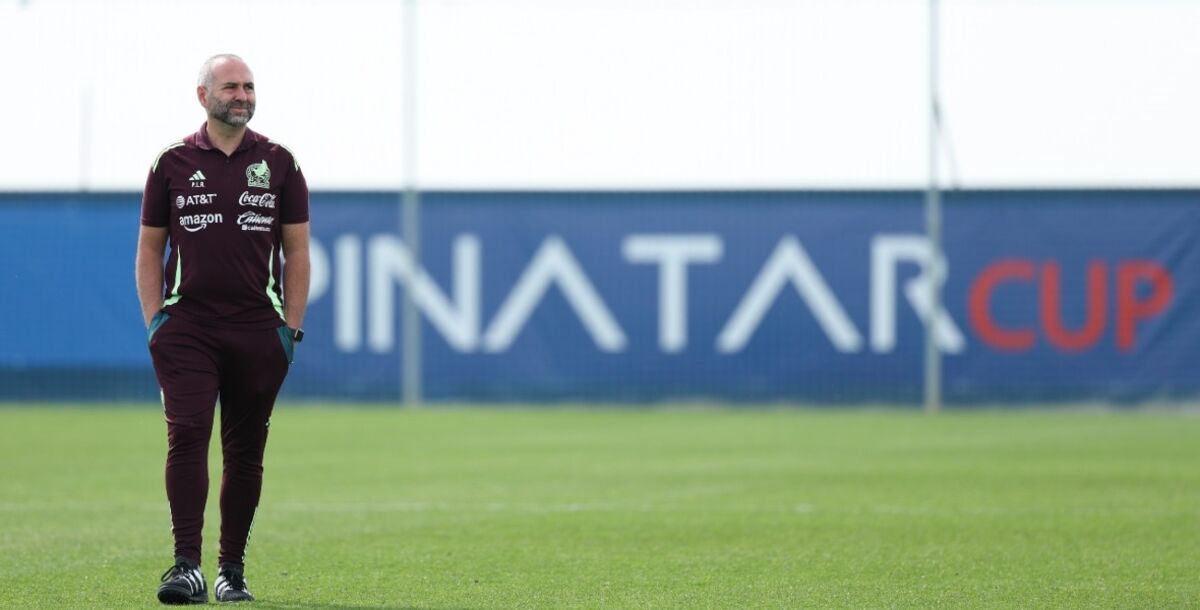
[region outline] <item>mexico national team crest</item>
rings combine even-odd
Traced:
[[[249,165],[246,170],[246,174],[248,181],[248,186],[253,187],[266,189],[270,189],[270,179],[271,173],[266,161],[261,162]]]

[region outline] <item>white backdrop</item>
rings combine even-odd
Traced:
[[[926,172],[927,17],[925,0],[423,0],[418,4],[417,182],[423,188],[921,188]],[[314,189],[391,189],[403,185],[403,2],[393,1],[240,0],[156,1],[0,0],[3,142],[0,148],[0,190],[140,190],[149,162],[164,145],[198,128],[204,116],[193,95],[197,68],[208,55],[221,52],[240,53],[255,69],[259,98],[254,127],[295,149]],[[1188,0],[943,0],[943,99],[956,171],[941,174],[964,187],[1021,186],[1200,186],[1200,3]]]

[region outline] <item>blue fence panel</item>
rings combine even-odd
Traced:
[[[399,197],[393,193],[318,193],[313,195],[313,297],[306,322],[307,336],[283,391],[288,398],[393,399],[400,395],[400,314],[403,291],[411,288],[423,312],[424,391],[433,400],[681,400],[914,403],[921,397],[924,316],[937,315],[948,401],[963,402],[1090,400],[1133,401],[1159,397],[1190,398],[1200,393],[1200,377],[1190,372],[1189,347],[1200,339],[1200,321],[1189,314],[1199,291],[1200,255],[1191,237],[1200,221],[1197,191],[1010,191],[950,193],[946,197],[944,257],[934,257],[923,237],[923,196],[916,192],[425,193],[420,264],[400,239]],[[0,398],[144,399],[157,395],[132,281],[139,197],[135,194],[12,194],[0,196],[0,296]],[[945,311],[936,315],[927,305],[928,281],[942,271]]]

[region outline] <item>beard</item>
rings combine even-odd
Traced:
[[[253,116],[255,108],[254,102],[231,102],[227,104],[215,98],[210,98],[207,109],[209,116],[228,125],[235,127],[240,127],[246,125]],[[233,114],[231,110],[235,108],[242,108],[248,111],[244,114]]]

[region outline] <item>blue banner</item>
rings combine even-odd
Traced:
[[[1193,242],[1200,215],[1196,191],[999,191],[947,193],[942,251],[935,253],[924,236],[923,195],[916,192],[425,193],[419,257],[400,238],[399,196],[391,193],[319,193],[313,195],[313,285],[304,341],[284,389],[289,398],[394,399],[401,395],[401,305],[408,290],[421,313],[423,393],[432,400],[918,402],[922,391],[925,320],[934,319],[948,402],[1123,401],[1197,396],[1200,382],[1187,355],[1200,339],[1200,321],[1187,313],[1200,294],[1200,252]],[[0,397],[142,398],[156,394],[132,279],[139,197],[135,194],[73,195],[0,195],[0,295]],[[945,307],[934,311],[936,290]]]

